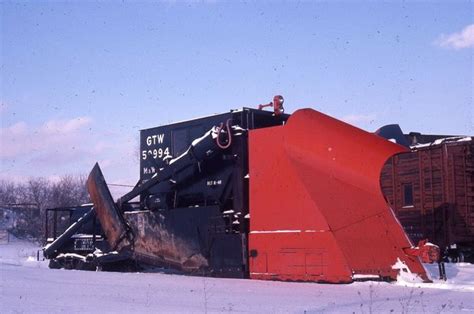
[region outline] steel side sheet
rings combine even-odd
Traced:
[[[425,271],[418,259],[407,256],[402,249],[412,245],[385,200],[380,188],[379,177],[384,162],[391,156],[404,150],[404,148],[372,134],[310,109],[303,109],[293,113],[286,126],[250,131],[250,207],[251,219],[250,250],[254,243],[259,243],[259,249],[273,253],[284,252],[287,248],[268,238],[265,245],[256,240],[259,235],[251,232],[267,229],[272,230],[288,229],[293,230],[327,230],[334,240],[324,242],[325,248],[343,255],[343,259],[335,259],[324,268],[329,272],[332,268],[339,269],[340,274],[339,278],[347,278],[348,272],[353,273],[371,274],[396,278],[397,272],[391,268],[399,259],[406,264],[410,271],[417,274],[423,279],[428,279]],[[301,247],[309,250],[314,248],[314,241],[307,240]],[[291,242],[284,245],[291,246]]]

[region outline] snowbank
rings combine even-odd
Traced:
[[[7,265],[24,266],[28,267],[47,268],[48,262],[46,261],[37,261],[37,254],[40,248],[37,244],[27,241],[18,239],[13,236],[14,235],[9,235],[9,243],[0,244],[0,264]]]
[[[411,313],[415,312],[438,313],[474,313],[474,265],[467,264],[445,265],[448,276],[448,282],[435,281],[435,284],[368,282],[359,282],[345,285],[279,282],[248,280],[195,277],[155,273],[124,273],[57,270],[45,268],[46,262],[33,262],[37,249],[35,245],[22,241],[15,241],[7,245],[0,245],[0,263],[1,283],[0,306],[2,313],[56,313],[60,312],[75,313],[101,312],[108,313],[154,313],[158,312],[175,313],[218,313],[223,312],[270,313],[392,313]],[[425,265],[435,279],[437,275],[436,265]]]

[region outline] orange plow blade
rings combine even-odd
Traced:
[[[412,246],[401,226],[384,198],[379,183],[381,170],[386,160],[394,154],[405,151],[403,147],[311,109],[303,109],[294,113],[286,125],[249,131],[250,212],[249,257],[251,278],[329,282],[350,282],[357,278],[373,278],[396,279],[400,268],[428,282],[426,271],[417,257],[407,255],[403,250]]]

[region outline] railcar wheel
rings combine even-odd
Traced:
[[[60,262],[59,262],[55,259],[51,259],[49,262],[48,267],[51,269],[59,269],[63,268]]]

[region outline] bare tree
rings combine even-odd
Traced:
[[[27,182],[16,184],[4,180],[0,181],[0,203],[3,207],[10,208],[17,213],[18,220],[16,224],[15,230],[11,230],[16,236],[39,238],[44,234],[45,213],[47,208],[69,207],[76,206],[89,202],[89,197],[86,188],[86,176],[82,175],[78,176],[69,175],[65,175],[56,182],[52,182],[44,178],[30,178]]]
[[[32,178],[28,180],[26,192],[26,197],[29,203],[36,204],[36,207],[41,211],[48,207],[50,205],[51,197],[51,183],[44,178]]]
[[[60,178],[58,182],[52,185],[51,192],[51,202],[54,207],[65,207],[78,205],[89,202],[89,197],[85,186],[86,182],[85,176],[77,176],[67,175]]]
[[[16,192],[17,194],[17,189],[16,185],[12,182],[8,182],[4,180],[0,180],[0,205],[4,206],[6,205],[13,204],[17,203],[17,197]]]

